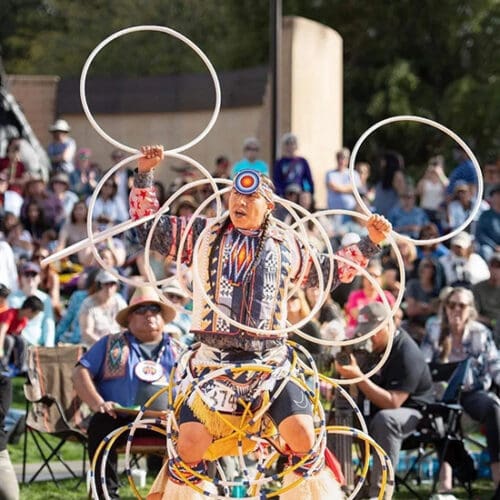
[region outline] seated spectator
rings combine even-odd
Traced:
[[[500,183],[500,169],[493,158],[484,164],[483,169],[484,190],[483,199],[489,202],[492,192]]]
[[[426,320],[424,338],[420,344],[420,348],[424,355],[426,362],[429,363],[433,361],[434,351],[434,347],[438,345],[440,335],[441,323],[441,319],[445,305],[445,301],[448,295],[453,291],[453,287],[446,286],[441,289],[439,294],[437,304],[435,310],[437,311]]]
[[[493,333],[496,346],[500,348],[500,253],[496,252],[490,257],[488,265],[490,273],[490,278],[486,280],[477,283],[471,288],[474,296],[476,309],[478,314],[478,320],[490,329]]]
[[[104,262],[106,266],[113,267],[120,270],[126,261],[127,251],[123,242],[118,238],[111,238],[97,245],[97,250],[99,255]],[[78,255],[79,262],[85,267],[94,267],[100,265],[96,260],[92,251],[82,251]]]
[[[42,178],[31,178],[27,182],[25,188],[24,202],[21,208],[21,220],[25,220],[28,216],[27,211],[32,202],[36,202],[39,206],[44,215],[44,219],[48,227],[54,228],[58,230],[64,219],[64,209],[62,204],[55,194],[50,191]]]
[[[8,185],[8,189],[21,195],[23,194],[24,184],[27,179],[25,166],[21,160],[19,138],[11,138],[7,146],[7,156],[4,158],[0,158],[0,173],[4,174],[7,178]]]
[[[194,197],[190,195],[184,195],[179,197],[173,205],[172,210],[172,214],[181,217],[187,217],[187,218],[191,217],[199,205]]]
[[[118,293],[118,281],[115,277],[105,270],[101,270],[96,277],[96,292],[86,298],[81,305],[79,321],[82,342],[85,346],[89,347],[103,337],[109,334],[119,333],[121,330],[120,325],[116,322],[115,317],[120,310],[126,307],[126,303],[122,296]]]
[[[21,218],[24,230],[29,232],[34,243],[36,243],[40,241],[44,232],[51,227],[54,227],[45,219],[44,210],[38,202],[33,200],[26,205],[24,214]]]
[[[348,168],[350,155],[350,152],[346,147],[337,152],[336,157],[337,164],[335,169],[328,170],[326,174],[327,200],[328,209],[336,209],[353,210],[356,204],[356,200],[353,194],[353,186]],[[336,215],[332,218],[334,219],[335,231],[339,228],[345,220],[345,215]],[[358,172],[354,170],[355,185],[359,188],[361,183]]]
[[[458,147],[453,150],[454,159],[455,159],[457,163],[456,167],[451,172],[449,176],[449,183],[446,192],[448,202],[450,201],[454,193],[456,184],[460,182],[464,182],[469,185],[472,195],[475,196],[477,189],[477,184],[478,180],[476,171],[471,159],[470,159],[465,151]]]
[[[75,204],[79,199],[77,195],[73,192],[69,190],[69,179],[68,174],[60,173],[53,176],[50,181],[50,187],[52,191],[57,197],[61,202],[64,212],[64,221],[70,218],[72,210]]]
[[[492,339],[490,330],[482,324],[476,321],[477,313],[474,304],[474,297],[471,291],[460,286],[452,290],[445,299],[438,342],[433,345],[433,360],[445,363],[462,361],[467,358],[471,358],[472,362],[469,373],[465,376],[466,383],[461,395],[460,402],[466,412],[472,419],[481,423],[486,429],[486,438],[488,450],[491,460],[491,468],[494,485],[497,489],[500,482],[500,402],[497,396],[490,392],[492,384],[500,385],[500,358]],[[452,490],[452,479],[450,467],[443,467],[440,479],[440,490],[447,491]]]
[[[470,185],[463,181],[459,181],[455,183],[455,187],[453,193],[453,199],[449,202],[447,210],[447,218],[448,224],[447,228],[451,231],[462,225],[470,215],[474,206],[474,195],[472,194]],[[487,203],[483,202],[482,203],[479,210],[474,217],[473,221],[466,228],[467,232],[474,234],[475,230],[476,222],[479,218],[481,214],[487,207]]]
[[[399,153],[393,152],[387,152],[382,157],[380,163],[380,178],[375,187],[375,196],[373,201],[374,211],[379,214],[383,215],[387,218],[391,211],[399,202],[399,197],[407,189],[404,171],[405,166],[403,157]]]
[[[354,169],[358,173],[360,180],[360,184],[358,188],[359,193],[366,201],[368,207],[372,204],[375,196],[375,190],[373,186],[370,186],[369,181],[371,171],[371,167],[369,163],[365,162],[356,162]]]
[[[70,186],[70,190],[76,193],[81,198],[85,199],[89,196],[91,196],[97,186],[100,176],[100,170],[96,165],[91,163],[91,157],[92,153],[90,149],[86,148],[82,148],[76,153],[75,167],[74,171],[69,174]]]
[[[92,461],[102,440],[113,430],[130,423],[134,418],[119,412],[119,406],[128,408],[142,405],[158,390],[168,384],[168,380],[176,359],[176,352],[171,344],[169,335],[164,333],[164,327],[173,317],[175,313],[170,306],[162,302],[153,287],[141,287],[136,290],[130,301],[130,306],[124,306],[114,320],[126,331],[115,335],[107,334],[89,349],[80,360],[74,370],[72,380],[77,394],[90,408],[94,413],[88,426],[88,439],[89,457]],[[110,498],[117,499],[119,484],[117,454],[114,446],[107,457],[106,484]],[[157,399],[153,408],[158,409],[167,408],[167,393],[161,398]],[[98,480],[98,498],[105,498]],[[145,373],[147,369],[154,371],[154,378]],[[126,440],[125,434],[117,443],[124,444]],[[108,361],[113,352],[113,367]],[[100,458],[95,466],[100,470]],[[135,435],[140,436],[141,430]]]
[[[446,285],[453,286],[463,286],[468,288],[477,283],[489,279],[490,275],[487,264],[481,256],[474,252],[472,238],[470,234],[466,232],[462,232],[451,239],[451,251],[449,255],[441,257],[439,260],[444,272]]]
[[[125,167],[120,168],[113,174],[112,178],[117,185],[117,195],[123,202],[126,206],[128,203],[128,199],[132,181],[133,177],[133,169]],[[116,149],[111,152],[110,158],[111,160],[111,166],[115,166],[126,157],[126,153],[120,149]]]
[[[406,282],[410,279],[418,277],[418,270],[417,247],[413,242],[401,239],[397,239],[397,246],[401,255],[405,272]],[[395,252],[391,247],[386,257],[382,257],[383,270],[390,269],[396,270],[395,280],[399,282],[401,278],[399,274],[399,266]]]
[[[296,184],[289,184],[285,189],[284,195],[284,199],[293,203],[300,205],[300,195],[302,192],[300,185]],[[288,224],[292,222],[293,218],[289,210],[281,204],[277,204],[275,208],[274,212],[274,216],[280,220],[284,221]]]
[[[399,201],[399,205],[395,206],[390,212],[388,217],[393,226],[393,230],[400,234],[416,239],[419,237],[419,234],[422,227],[429,222],[427,215],[423,209],[415,205],[416,197],[415,191],[411,188],[407,188],[400,196]]]
[[[346,319],[347,319],[346,336],[351,339],[358,322],[358,315],[360,310],[366,305],[372,302],[382,302],[382,298],[375,287],[367,277],[363,276],[361,288],[350,293],[345,307]],[[373,260],[368,265],[366,271],[381,285],[382,267],[378,261]],[[388,302],[391,307],[395,304],[395,298],[389,291],[383,291],[386,297]]]
[[[121,198],[117,196],[117,183],[112,179],[107,179],[105,183],[103,184],[102,189],[96,199],[93,214],[93,220],[99,224],[101,230],[105,229],[107,226],[120,223],[128,219],[129,217],[127,209]],[[91,198],[87,198],[87,206],[89,203]]]
[[[41,300],[35,296],[29,296],[23,302],[20,308],[9,308],[0,314],[0,360],[4,367],[11,365],[20,373],[27,371],[26,363],[27,359],[27,343],[21,334],[28,323],[28,321],[32,320],[44,310],[44,306]]]
[[[21,195],[15,191],[9,189],[8,180],[8,174],[5,172],[0,172],[0,220],[9,212],[19,217],[22,205],[24,201]]]
[[[371,338],[372,350],[381,356],[387,348],[390,337],[395,335],[388,359],[375,376],[357,383],[357,387],[371,404],[369,427],[370,436],[383,448],[393,464],[397,464],[402,441],[415,430],[422,415],[421,411],[425,405],[433,401],[431,373],[417,345],[403,329],[399,328],[393,333],[387,325],[378,330]],[[387,316],[385,307],[377,301],[363,307],[360,311],[356,335],[362,335],[375,330]],[[350,364],[344,365],[335,362],[336,369],[342,378],[349,379],[361,376],[362,372],[354,356],[350,355]],[[375,498],[379,493],[378,481],[384,468],[375,453],[369,488],[369,496]]]
[[[230,171],[230,163],[228,157],[224,155],[219,155],[215,160],[215,168],[212,173],[212,177],[216,178],[229,179]],[[218,187],[224,187],[222,184]]]
[[[0,484],[0,498],[7,500],[19,500],[19,488],[15,471],[12,464],[7,447],[7,435],[5,427],[5,419],[9,411],[12,400],[12,386],[10,378],[0,373],[0,461],[2,474]]]
[[[404,297],[406,305],[405,311],[407,320],[402,325],[419,345],[425,336],[425,325],[427,320],[433,313],[437,312],[437,301],[440,290],[442,286],[440,269],[439,263],[429,258],[424,258],[419,262],[418,271],[418,278],[411,279],[407,282]]]
[[[298,146],[297,137],[291,133],[285,133],[281,139],[283,156],[276,161],[273,171],[273,179],[276,194],[280,196],[284,196],[287,186],[293,184],[299,185],[302,191],[309,192],[314,194],[314,184],[310,167],[306,159],[296,154]]]
[[[54,346],[55,332],[55,321],[50,296],[39,288],[41,279],[40,272],[40,268],[35,262],[26,262],[21,265],[19,276],[19,289],[12,292],[9,296],[9,306],[13,308],[20,308],[26,298],[33,295],[39,298],[42,302],[44,306],[43,312],[30,320],[23,330],[22,335],[29,345],[52,347]]]
[[[40,268],[40,284],[39,288],[50,296],[53,310],[57,320],[60,320],[63,310],[63,306],[61,302],[60,291],[60,280],[59,275],[53,264],[42,264],[42,260],[49,257],[50,253],[48,249],[42,246],[35,246],[31,261],[35,262]]]
[[[309,242],[320,251],[325,251],[326,247],[325,239],[318,225],[321,227],[330,241],[335,235],[334,229],[330,219],[323,215],[321,215],[316,218],[316,222],[313,220],[308,220],[305,224],[305,228]],[[316,214],[316,205],[313,193],[309,191],[302,191],[299,195],[298,204],[307,211],[312,214]],[[295,220],[289,215],[284,221],[289,224],[294,224]],[[304,213],[299,213],[299,218],[303,217]]]
[[[95,268],[81,274],[78,280],[78,289],[73,292],[70,297],[64,314],[58,323],[56,329],[55,340],[56,344],[62,343],[77,344],[82,343],[79,318],[81,306],[84,300],[89,296],[94,294],[97,290],[97,286],[95,280],[96,276],[101,269]]]
[[[16,263],[23,259],[27,259],[31,256],[33,249],[33,239],[30,233],[25,230],[19,219],[12,214],[7,214],[4,220],[4,233],[5,239],[14,255]]]
[[[73,138],[69,136],[70,128],[66,120],[58,119],[48,128],[52,135],[52,142],[48,145],[47,150],[51,163],[53,173],[57,173],[62,172],[68,174],[74,171],[74,157],[76,149],[76,144]]]
[[[162,292],[165,298],[172,303],[175,308],[176,312],[175,318],[166,325],[165,330],[168,333],[182,344],[189,347],[194,341],[194,334],[190,332],[192,322],[190,312],[187,308],[190,303],[190,297],[181,287],[177,279],[173,279],[162,287]]]
[[[489,200],[490,208],[482,212],[478,220],[475,231],[475,235],[479,254],[487,261],[492,255],[492,254],[500,250],[500,183],[491,188]]]
[[[87,236],[87,217],[88,209],[86,203],[83,201],[78,201],[74,205],[69,218],[64,223],[59,233],[58,242],[56,250],[59,251],[68,247],[86,238]],[[79,261],[80,253],[69,258],[74,261]],[[84,249],[82,252],[86,255],[92,252],[88,249]]]
[[[435,243],[428,245],[422,245],[418,246],[417,251],[417,255],[418,259],[423,259],[421,258],[428,257],[434,259],[438,259],[443,256],[449,254],[449,250],[446,246],[441,243]],[[438,238],[440,235],[439,230],[436,224],[431,222],[422,226],[419,235],[419,240],[429,240]]]
[[[418,183],[416,191],[420,199],[420,206],[426,213],[430,221],[438,226],[440,225],[443,219],[442,210],[446,200],[445,192],[449,182],[447,177],[444,172],[444,158],[440,155],[430,158],[425,174]]]
[[[234,178],[237,173],[244,170],[253,170],[261,173],[269,177],[269,168],[266,162],[258,158],[260,147],[259,140],[253,137],[248,137],[243,144],[243,158],[234,164],[231,171],[230,177]]]

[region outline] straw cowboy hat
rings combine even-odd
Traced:
[[[129,306],[119,311],[116,316],[116,320],[119,325],[125,328],[128,328],[128,319],[129,315],[137,306],[145,304],[157,304],[161,309],[161,314],[164,321],[168,323],[175,318],[176,312],[174,308],[163,302],[161,300],[155,288],[150,286],[142,286],[137,288],[130,299]]]

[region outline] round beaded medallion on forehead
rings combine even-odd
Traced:
[[[249,170],[240,172],[235,178],[234,181],[234,187],[239,194],[249,195],[255,193],[259,189],[261,182],[261,178],[258,173]]]

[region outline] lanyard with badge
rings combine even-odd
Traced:
[[[149,383],[153,383],[157,381],[164,375],[162,366],[160,362],[166,347],[164,343],[157,356],[156,360],[148,359],[144,359],[143,354],[139,347],[139,363],[136,365],[134,370],[135,374],[141,381]]]

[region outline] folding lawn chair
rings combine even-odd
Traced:
[[[72,370],[83,352],[82,346],[74,345],[56,347],[30,347],[28,353],[28,378],[24,388],[26,399],[26,412],[27,416],[23,458],[22,483],[31,483],[38,477],[42,470],[47,469],[53,482],[58,485],[51,462],[56,459],[63,465],[72,478],[79,479],[79,483],[85,479],[86,473],[87,440],[84,417],[89,413],[88,409],[76,395],[71,379]],[[82,475],[77,474],[62,456],[62,450],[65,444],[70,441],[79,443],[82,447]],[[28,481],[26,477],[26,470],[28,439],[28,435],[33,439],[41,460],[41,465]]]

